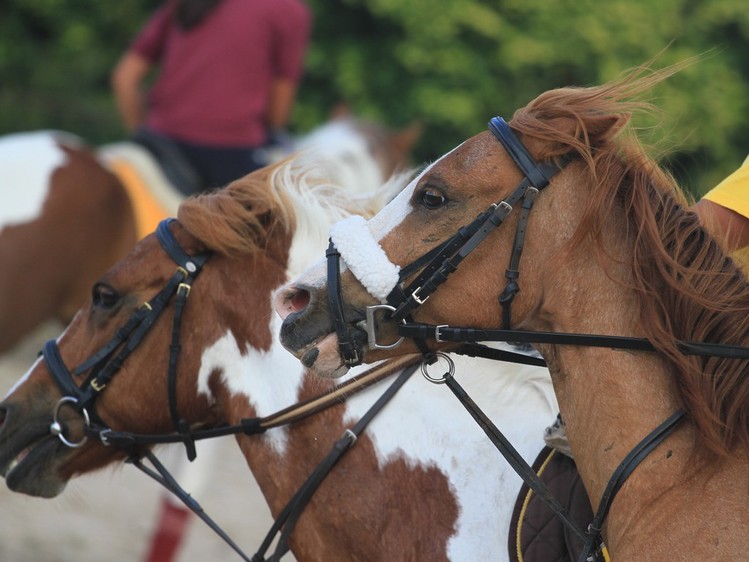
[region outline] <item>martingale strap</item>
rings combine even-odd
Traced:
[[[542,480],[492,421],[470,397],[452,375],[446,374],[443,381],[477,423],[504,458],[527,485],[552,511],[562,522],[566,527],[583,541],[587,538],[585,533],[570,516],[566,509],[557,499]]]
[[[603,524],[616,495],[626,480],[645,458],[674,431],[685,415],[682,410],[678,410],[647,435],[622,461],[612,475],[603,494],[597,512],[587,530],[587,538],[578,562],[587,562],[589,555],[601,541],[601,535]]]
[[[98,437],[103,444],[117,446],[129,452],[128,462],[156,481],[171,492],[234,550],[245,562],[260,562],[277,534],[282,532],[276,551],[270,560],[279,560],[288,549],[288,539],[299,517],[316,490],[336,463],[355,444],[356,439],[373,419],[393,397],[419,365],[421,358],[417,355],[407,355],[384,362],[320,395],[295,404],[265,417],[242,419],[239,424],[193,431],[190,436],[195,440],[213,438],[242,433],[246,435],[259,435],[270,429],[296,423],[330,407],[334,406],[362,391],[394,375],[398,370],[403,371],[383,394],[352,428],[346,430],[340,439],[335,442],[330,452],[310,475],[278,516],[257,553],[250,559],[203,509],[197,501],[179,485],[166,468],[150,450],[141,451],[134,446],[184,442],[181,434],[158,435],[136,434],[128,432],[116,432],[107,428],[86,427],[86,435]],[[142,456],[149,460],[153,468],[143,464]]]
[[[331,450],[292,497],[275,521],[257,552],[252,558],[252,562],[279,562],[285,553],[289,550],[288,541],[295,526],[305,507],[328,474],[341,458],[356,442],[358,438],[372,420],[376,416],[404,385],[419,366],[419,362],[415,362],[403,370],[396,379],[355,425],[345,431],[339,440],[335,442]],[[281,533],[274,553],[268,558],[263,558],[277,533]]]

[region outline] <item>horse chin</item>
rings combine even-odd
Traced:
[[[339,378],[347,373],[349,369],[344,363],[339,352],[338,343],[338,339],[335,333],[331,333],[319,340],[302,352],[299,356],[304,366],[316,375],[322,378],[328,378],[332,379]]]
[[[49,436],[24,448],[12,458],[5,462],[0,472],[5,477],[8,488],[15,492],[43,498],[52,498],[61,494],[68,482],[59,475],[58,470],[62,460],[59,454],[60,442],[56,437]]]

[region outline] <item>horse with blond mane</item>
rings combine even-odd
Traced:
[[[432,348],[448,350],[467,338],[532,342],[548,363],[572,451],[596,515],[586,534],[592,545],[601,532],[612,560],[741,560],[749,549],[749,365],[745,348],[749,345],[749,286],[739,266],[703,228],[680,188],[646,153],[629,124],[632,115],[650,107],[639,97],[683,65],[654,72],[641,68],[611,83],[585,88],[566,88],[545,92],[515,113],[509,125],[499,118],[491,119],[490,129],[467,140],[429,166],[400,195],[368,223],[346,220],[332,228],[331,238],[348,267],[338,279],[328,278],[318,265],[280,292],[275,305],[284,318],[281,341],[317,373],[331,377],[346,371],[346,356],[337,343],[347,337],[368,362],[415,351],[414,339],[427,340]],[[336,330],[328,300],[328,284],[337,282],[345,330]],[[443,253],[421,273],[406,266],[436,246]],[[390,312],[363,318],[368,307]]]

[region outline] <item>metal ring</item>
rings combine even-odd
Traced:
[[[71,442],[63,435],[64,427],[58,420],[58,415],[60,407],[66,403],[78,404],[78,398],[67,396],[60,399],[56,404],[53,410],[53,421],[50,425],[50,431],[53,435],[57,435],[60,440],[67,446],[71,448],[78,448],[82,446],[87,442],[88,438],[85,434],[79,442]],[[80,411],[84,419],[85,426],[90,426],[90,419],[88,413],[84,407]]]
[[[436,384],[443,384],[455,374],[455,366],[453,360],[446,354],[439,352],[436,355],[438,359],[444,359],[447,363],[447,369],[441,377],[433,377],[428,373],[429,364],[426,362],[422,362],[421,367],[422,375],[430,382]]]

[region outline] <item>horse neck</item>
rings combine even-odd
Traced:
[[[580,473],[595,509],[612,473],[625,456],[650,432],[678,409],[675,390],[675,378],[664,361],[652,353],[587,347],[542,345],[538,348],[548,362],[561,413]],[[613,218],[604,226],[605,253],[598,252],[587,238],[569,254],[565,254],[564,235],[558,241],[542,240],[535,247],[543,252],[531,258],[527,267],[552,264],[552,269],[537,267],[543,300],[522,327],[546,331],[642,337],[637,296],[632,288],[628,236],[623,221]],[[651,455],[631,477],[627,485],[630,490],[641,481],[652,493],[660,486],[670,486],[689,456],[693,436],[683,423],[668,442],[673,470],[649,470],[661,453]],[[567,210],[556,209],[557,215],[574,217],[585,205],[572,197]],[[570,197],[571,190],[557,186],[550,188],[564,191],[564,197]],[[617,519],[613,509],[609,520]],[[616,506],[627,505],[618,499]]]
[[[230,277],[244,279],[241,284],[230,284],[217,288],[222,302],[243,303],[243,307],[256,310],[250,321],[240,321],[244,313],[238,313],[237,319],[229,320],[224,314],[220,321],[224,328],[210,345],[203,349],[200,355],[197,385],[198,391],[212,395],[225,421],[236,425],[243,419],[269,416],[333,385],[307,374],[298,360],[280,345],[277,334],[280,330],[280,319],[270,312],[270,299],[274,287],[258,279],[258,270],[266,271],[273,266],[267,260],[264,267],[250,267],[240,264]],[[330,432],[331,420],[316,414],[303,423],[304,431],[287,426],[271,429],[261,436],[241,437],[239,441],[251,470],[255,475],[274,513],[290,496],[311,468],[313,454],[294,459],[294,451],[309,449],[314,451],[314,439],[302,446],[298,444],[303,434],[324,435]],[[270,323],[264,326],[254,321],[264,317],[257,308],[264,304],[268,307]],[[330,445],[326,439],[319,442]]]

